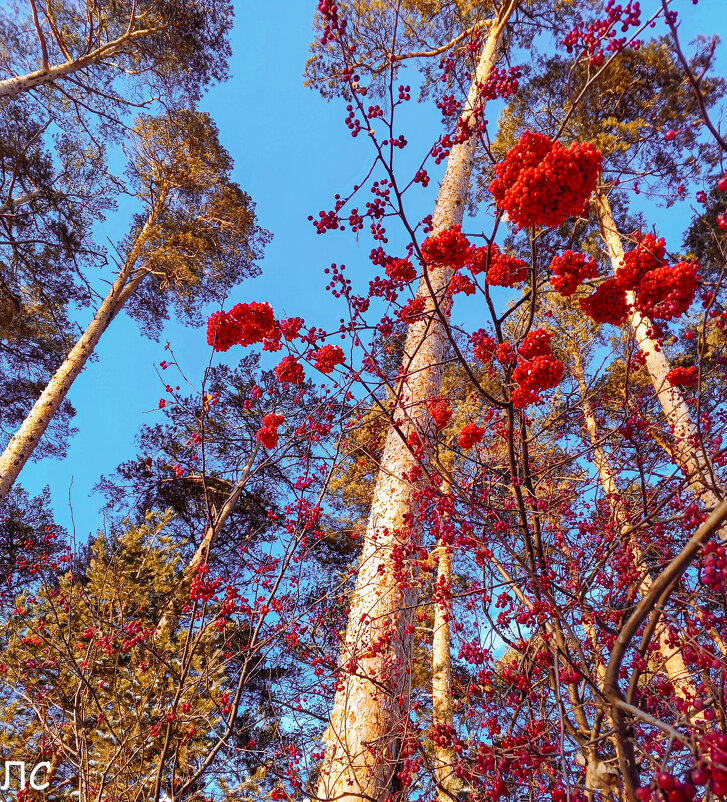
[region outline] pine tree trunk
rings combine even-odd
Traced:
[[[87,363],[100,339],[118,312],[136,290],[147,273],[140,270],[134,275],[135,266],[155,217],[155,213],[151,212],[138,236],[120,272],[90,323],[49,382],[20,427],[10,440],[0,458],[0,502],[2,502],[35,449],[53,417],[65,399],[70,388]]]
[[[449,600],[452,577],[452,556],[451,547],[441,543],[437,549],[438,560],[437,579],[437,590],[440,597],[435,601],[434,608],[432,651],[432,689],[433,723],[451,727],[453,723],[452,672],[451,667],[451,607]],[[453,772],[457,756],[451,746],[434,745],[435,771],[437,781],[436,802],[449,802],[457,797],[457,782]]]
[[[407,717],[412,641],[409,631],[417,595],[413,576],[403,579],[394,575],[390,558],[392,549],[411,537],[406,532],[418,529],[415,489],[403,476],[418,464],[426,468],[431,456],[432,426],[426,403],[440,392],[447,335],[435,309],[443,300],[452,274],[448,269],[438,268],[420,281],[418,296],[426,300],[425,318],[409,326],[404,351],[402,374],[394,417],[398,428],[390,426],[375,487],[354,591],[351,598],[348,624],[340,659],[340,672],[333,709],[324,737],[325,754],[317,791],[318,798],[351,802],[365,798],[382,801],[390,792],[397,769],[398,743]],[[433,215],[433,230],[435,234],[462,222],[475,151],[475,139],[452,147]],[[487,79],[495,63],[500,37],[518,0],[507,0],[493,20],[467,101],[466,114],[479,105],[478,85]],[[417,432],[424,445],[423,458],[415,459],[405,441],[410,432]]]
[[[594,412],[588,396],[583,365],[577,347],[572,343],[571,353],[575,375],[579,386],[581,401],[581,405],[593,452],[593,461],[598,472],[600,481],[611,512],[621,534],[629,540],[636,561],[640,561],[643,555],[637,541],[629,532],[629,523],[627,513],[613,473],[600,442],[598,426]],[[680,651],[669,644],[666,628],[661,625],[655,634],[664,670],[676,691],[682,698],[695,698],[696,692]],[[643,597],[652,587],[651,577],[646,572],[639,585],[639,591]],[[602,687],[603,676],[599,675]]]
[[[634,308],[634,292],[627,292],[629,315],[628,320],[640,349],[645,357],[645,362],[654,390],[673,434],[675,447],[673,457],[684,474],[694,495],[700,499],[709,510],[718,506],[722,491],[717,483],[711,466],[699,443],[699,434],[683,395],[677,387],[672,387],[666,377],[672,367],[651,334],[652,325],[650,320]],[[605,194],[599,192],[595,195],[594,204],[602,233],[607,246],[612,266],[615,272],[623,262],[624,252],[622,241],[613,217],[609,201]],[[721,539],[727,539],[727,529],[723,528],[720,532]]]

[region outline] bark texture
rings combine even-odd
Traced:
[[[408,633],[417,596],[416,578],[410,574],[404,580],[392,570],[392,550],[415,538],[418,526],[414,484],[405,477],[416,465],[428,468],[434,431],[426,402],[440,392],[447,334],[436,307],[447,313],[442,305],[452,272],[443,268],[426,271],[417,291],[427,304],[424,319],[408,326],[394,421],[389,429],[375,487],[340,661],[340,675],[329,723],[323,737],[325,753],[316,795],[325,800],[384,800],[394,789],[400,740],[405,734],[407,702],[409,693],[412,638]],[[473,138],[452,148],[433,214],[433,234],[462,222],[473,164],[476,143]],[[480,104],[478,85],[487,79],[495,63],[501,35],[517,4],[517,0],[506,0],[491,23],[465,109],[468,115]],[[405,439],[415,431],[423,444],[422,454],[415,459]]]

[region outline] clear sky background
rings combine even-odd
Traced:
[[[284,0],[275,4],[238,0],[232,42],[231,80],[211,90],[201,106],[211,113],[221,131],[221,141],[235,159],[234,179],[255,199],[259,223],[275,237],[266,250],[262,277],[247,281],[231,295],[231,301],[269,300],[278,316],[300,315],[316,326],[333,326],[344,313],[323,291],[326,281],[322,269],[335,260],[369,270],[370,239],[363,237],[359,248],[351,232],[317,235],[306,216],[331,207],[333,195],[360,181],[370,163],[371,151],[363,136],[352,140],[345,126],[345,102],[326,103],[316,92],[304,87],[302,73],[309,53],[316,0]],[[26,466],[19,481],[32,494],[49,484],[58,523],[75,532],[78,543],[103,527],[101,495],[91,495],[92,488],[102,475],[111,475],[119,463],[136,455],[135,437],[141,425],[164,420],[157,408],[166,382],[179,383],[168,371],[158,376],[158,363],[170,357],[163,347],[167,339],[192,380],[198,380],[210,357],[204,331],[169,323],[159,344],[141,337],[136,323],[121,314],[101,340],[96,359],[76,381],[69,396],[77,411],[73,424],[80,430],[71,441],[65,461],[43,460]],[[676,0],[673,7],[684,13],[683,45],[698,33],[724,35],[727,30],[727,0],[701,0],[695,8],[689,0]],[[422,130],[421,144],[430,143],[439,133],[437,112],[411,109],[409,120]],[[659,213],[659,231],[675,238],[688,221],[689,207]],[[119,241],[127,229],[127,218],[121,214],[104,224],[104,234]],[[430,211],[436,195],[436,181],[417,200]],[[402,129],[412,144],[410,159],[421,154],[410,124]],[[727,75],[725,45],[718,59],[719,73]],[[91,317],[87,309],[78,319],[83,324]],[[652,0],[643,0],[645,11],[653,5]],[[415,75],[401,81],[415,84]]]

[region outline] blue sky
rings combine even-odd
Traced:
[[[234,177],[256,202],[259,223],[275,235],[262,264],[263,275],[244,284],[232,295],[231,302],[268,299],[278,315],[301,315],[317,326],[335,325],[343,313],[322,290],[326,283],[323,268],[333,261],[355,264],[366,270],[371,241],[364,237],[359,248],[350,232],[317,236],[306,216],[331,207],[334,192],[343,192],[361,180],[370,162],[371,151],[361,137],[352,139],[344,125],[345,103],[326,103],[318,94],[304,86],[302,74],[311,42],[314,0],[284,0],[280,3],[237,2],[230,81],[211,90],[202,105],[210,112],[220,128],[222,141],[235,159]],[[135,455],[134,438],[142,424],[163,420],[157,406],[164,389],[157,374],[158,363],[170,357],[163,347],[167,339],[192,379],[199,377],[210,358],[204,331],[169,324],[159,344],[140,337],[138,325],[123,315],[115,320],[97,348],[98,359],[83,372],[69,395],[78,413],[73,424],[80,430],[71,442],[66,461],[45,460],[27,465],[19,481],[32,493],[49,484],[58,522],[74,532],[79,543],[104,525],[99,513],[102,497],[88,495],[102,474],[110,475],[120,462]],[[684,44],[697,33],[725,32],[727,0],[703,0],[694,8],[689,0],[676,0],[675,7],[686,14]],[[422,142],[431,142],[437,134],[438,114],[412,109],[406,114],[422,128]],[[109,219],[103,230],[113,239],[119,239],[126,230],[126,216]],[[435,180],[420,194],[421,209],[431,209],[436,191]],[[688,209],[672,211],[661,222],[682,228]],[[174,376],[162,374],[163,379],[175,384]],[[724,53],[719,72],[726,74]],[[411,126],[406,127],[406,136],[411,140]],[[414,76],[403,81],[414,84]]]

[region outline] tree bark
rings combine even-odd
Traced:
[[[403,477],[417,465],[427,468],[431,457],[432,426],[426,402],[440,392],[443,371],[442,362],[448,335],[437,313],[437,304],[442,303],[452,272],[440,267],[422,278],[417,293],[426,303],[424,319],[410,325],[407,334],[393,425],[389,429],[374,492],[340,661],[340,672],[333,709],[324,736],[325,753],[316,795],[325,800],[383,800],[390,792],[397,769],[398,743],[408,718],[407,701],[409,692],[412,640],[409,631],[417,595],[414,576],[403,581],[393,573],[391,562],[392,549],[415,537],[418,527],[415,486]],[[473,138],[452,148],[433,214],[433,234],[462,222],[476,147]],[[464,112],[468,116],[480,105],[478,85],[486,80],[494,65],[501,35],[518,1],[506,0],[491,23]],[[405,440],[411,432],[417,432],[423,445],[423,454],[415,459]]]
[[[83,56],[63,63],[41,68],[21,76],[16,76],[0,80],[0,98],[7,97],[13,97],[31,89],[51,83],[76,73],[90,66],[100,63],[105,59],[117,55],[124,46],[135,40],[163,30],[163,27],[155,29],[146,29],[126,32],[116,39],[105,43]]]
[[[449,600],[452,577],[452,550],[447,544],[440,544],[437,549],[438,560],[437,577],[437,589],[439,597],[434,603],[434,614],[432,648],[432,689],[433,723],[451,727],[453,723],[452,673],[451,662],[451,607]],[[436,802],[450,802],[457,797],[457,782],[454,773],[456,755],[451,746],[435,745],[435,772],[437,781]]]
[[[699,434],[683,395],[677,387],[672,387],[666,378],[671,368],[666,357],[651,335],[652,323],[635,308],[633,292],[627,292],[628,320],[640,349],[644,353],[646,366],[655,392],[673,434],[675,447],[673,453],[676,462],[685,476],[694,495],[702,501],[708,510],[715,509],[721,500],[722,490],[717,483],[711,466],[701,446]],[[622,241],[613,217],[609,201],[604,192],[596,192],[594,203],[602,234],[607,246],[612,266],[615,272],[625,259]],[[727,528],[720,529],[721,540],[727,540]]]
[[[10,440],[0,458],[0,502],[3,501],[46,430],[54,414],[58,411],[74,381],[82,371],[100,339],[116,315],[146,276],[146,272],[142,270],[135,271],[135,267],[156,215],[152,209],[117,277],[90,323],[49,382],[18,430]]]

